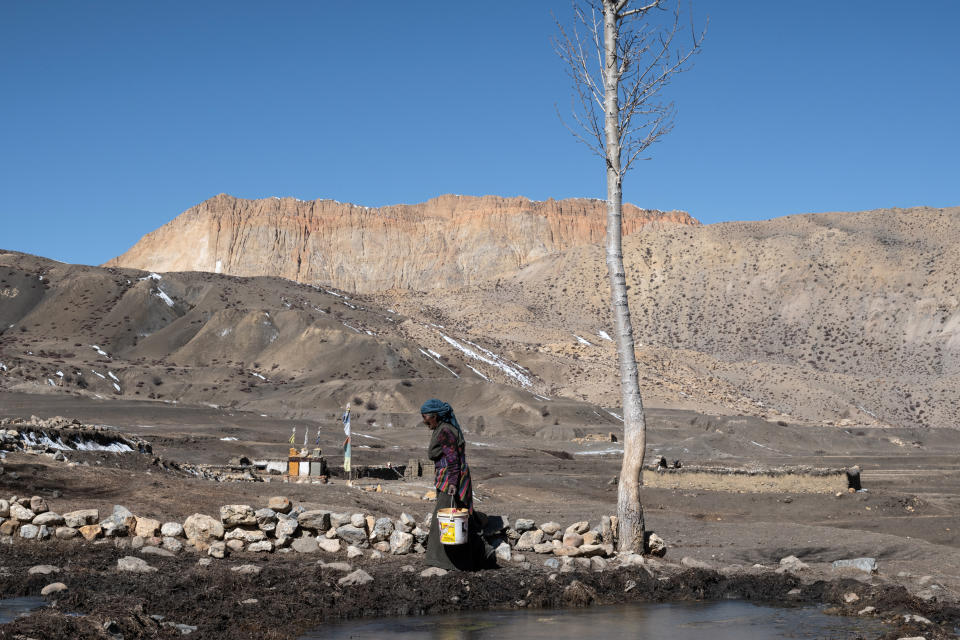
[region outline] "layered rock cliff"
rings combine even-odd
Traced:
[[[580,245],[601,242],[605,232],[605,202],[597,200],[575,199],[534,202],[521,197],[512,198],[445,195],[420,204],[370,208],[328,200],[303,201],[292,198],[247,200],[221,194],[188,210],[169,223],[147,235],[127,252],[104,265],[164,272],[205,271],[244,276],[278,276],[305,283],[324,284],[355,292],[373,292],[394,289],[426,290],[459,286],[508,275],[537,259]],[[652,223],[699,225],[687,212],[643,210],[627,203],[624,207],[624,232],[628,235]]]

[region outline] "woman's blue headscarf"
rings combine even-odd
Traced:
[[[421,414],[436,414],[441,422],[448,422],[456,428],[462,439],[462,430],[457,420],[452,408],[448,403],[435,399],[430,399],[423,404],[420,410]]]

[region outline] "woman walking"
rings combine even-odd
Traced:
[[[451,406],[439,400],[430,399],[421,406],[422,421],[432,432],[427,456],[435,462],[435,485],[437,495],[430,527],[426,556],[427,564],[449,570],[475,570],[490,566],[495,562],[493,549],[485,543],[478,531],[479,519],[474,516],[471,476],[465,455],[465,442],[462,431]],[[445,545],[441,544],[437,515],[438,509],[459,508],[467,509],[470,514],[467,543],[458,545]]]

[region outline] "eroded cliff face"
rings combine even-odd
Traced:
[[[358,292],[373,292],[394,289],[430,290],[470,284],[507,275],[537,259],[579,245],[602,242],[605,231],[605,202],[586,199],[531,201],[524,198],[476,197],[445,195],[420,204],[370,208],[327,200],[303,201],[292,198],[243,200],[222,193],[188,210],[169,223],[147,235],[130,250],[104,265],[159,271],[206,271],[243,276],[271,275]],[[652,223],[699,225],[688,213],[646,210],[624,204],[624,232],[628,235]]]

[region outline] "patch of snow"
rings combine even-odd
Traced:
[[[48,382],[50,386],[56,387],[56,384],[49,378],[47,378],[47,382]]]
[[[119,382],[119,380],[113,373],[108,370],[107,375],[116,382]]]
[[[754,445],[774,452],[777,453],[791,457],[790,454],[786,454],[780,451],[774,449],[770,447],[751,440],[750,442]]]
[[[575,334],[572,334],[577,341],[581,344],[589,346],[594,346],[590,342],[583,338]]]
[[[574,452],[573,456],[574,455],[601,455],[620,454],[624,453],[622,448],[609,448],[607,449],[592,451]]]
[[[110,356],[97,345],[90,345],[92,349],[94,349],[99,354],[105,357],[109,357]]]
[[[353,330],[358,333],[363,333],[358,329],[345,322],[342,323],[342,324],[347,327]]]
[[[116,390],[118,392],[122,391],[121,390],[120,386],[118,384],[114,383],[113,386]]]
[[[175,305],[174,301],[161,289],[158,286],[156,295],[162,300],[170,307],[174,307]]]
[[[222,260],[217,260],[215,266],[215,273],[220,274],[222,271]]]
[[[486,447],[492,447],[496,446],[496,445],[488,443],[476,442],[468,442],[471,446]]]
[[[264,376],[256,372],[251,372],[251,376],[252,375],[265,381],[267,380]]]
[[[331,295],[341,298],[346,299],[350,299],[346,296],[333,291],[324,289],[323,291]]]
[[[600,338],[605,340],[612,341],[612,339],[605,331],[601,330],[597,332],[597,334]]]
[[[468,341],[464,341],[475,349],[463,345],[441,332],[441,337],[447,342],[462,352],[469,357],[480,361],[495,367],[499,369],[509,376],[517,380],[522,386],[532,386],[532,382],[528,376],[520,370],[519,366],[514,363],[509,363],[490,351]]]
[[[535,398],[536,398],[542,401],[549,401],[552,400],[548,397],[536,394],[533,394]]]
[[[227,327],[223,329],[217,334],[221,337],[224,337],[228,335],[232,332],[232,328],[228,327]]]
[[[239,439],[235,437],[223,437],[219,439],[222,441],[236,441]]]
[[[158,274],[154,273],[152,273],[147,276],[138,279],[138,281],[152,280],[156,281],[160,281],[163,277]]]
[[[8,369],[6,365],[2,362],[0,362],[0,370],[7,371],[8,371]]]
[[[437,352],[431,349],[427,349],[427,350],[430,354],[436,358],[441,358],[441,355]]]
[[[472,371],[484,380],[489,381],[489,378],[475,368],[470,365],[465,363],[466,366]]]
[[[73,441],[72,443],[77,450],[98,451],[106,451],[118,453],[126,453],[131,452],[134,450],[124,443],[116,442],[112,443],[109,445],[105,445],[92,441]]]
[[[350,303],[345,301],[341,301],[341,305],[342,304],[352,309],[356,309],[358,308],[354,305]]]
[[[61,378],[65,377],[63,372],[58,370],[55,375],[56,375]]]
[[[873,413],[862,406],[860,405],[856,405],[857,408],[867,414],[874,418],[875,420],[879,420],[879,418]]]
[[[420,351],[423,355],[429,359],[445,369],[459,379],[460,376],[455,372],[441,362],[439,358],[433,356],[422,348],[421,347]]]
[[[95,370],[91,370],[92,374],[93,373],[102,379],[106,379],[106,377]]]
[[[623,422],[623,417],[611,411],[604,409],[604,411],[616,419],[621,422]]]

